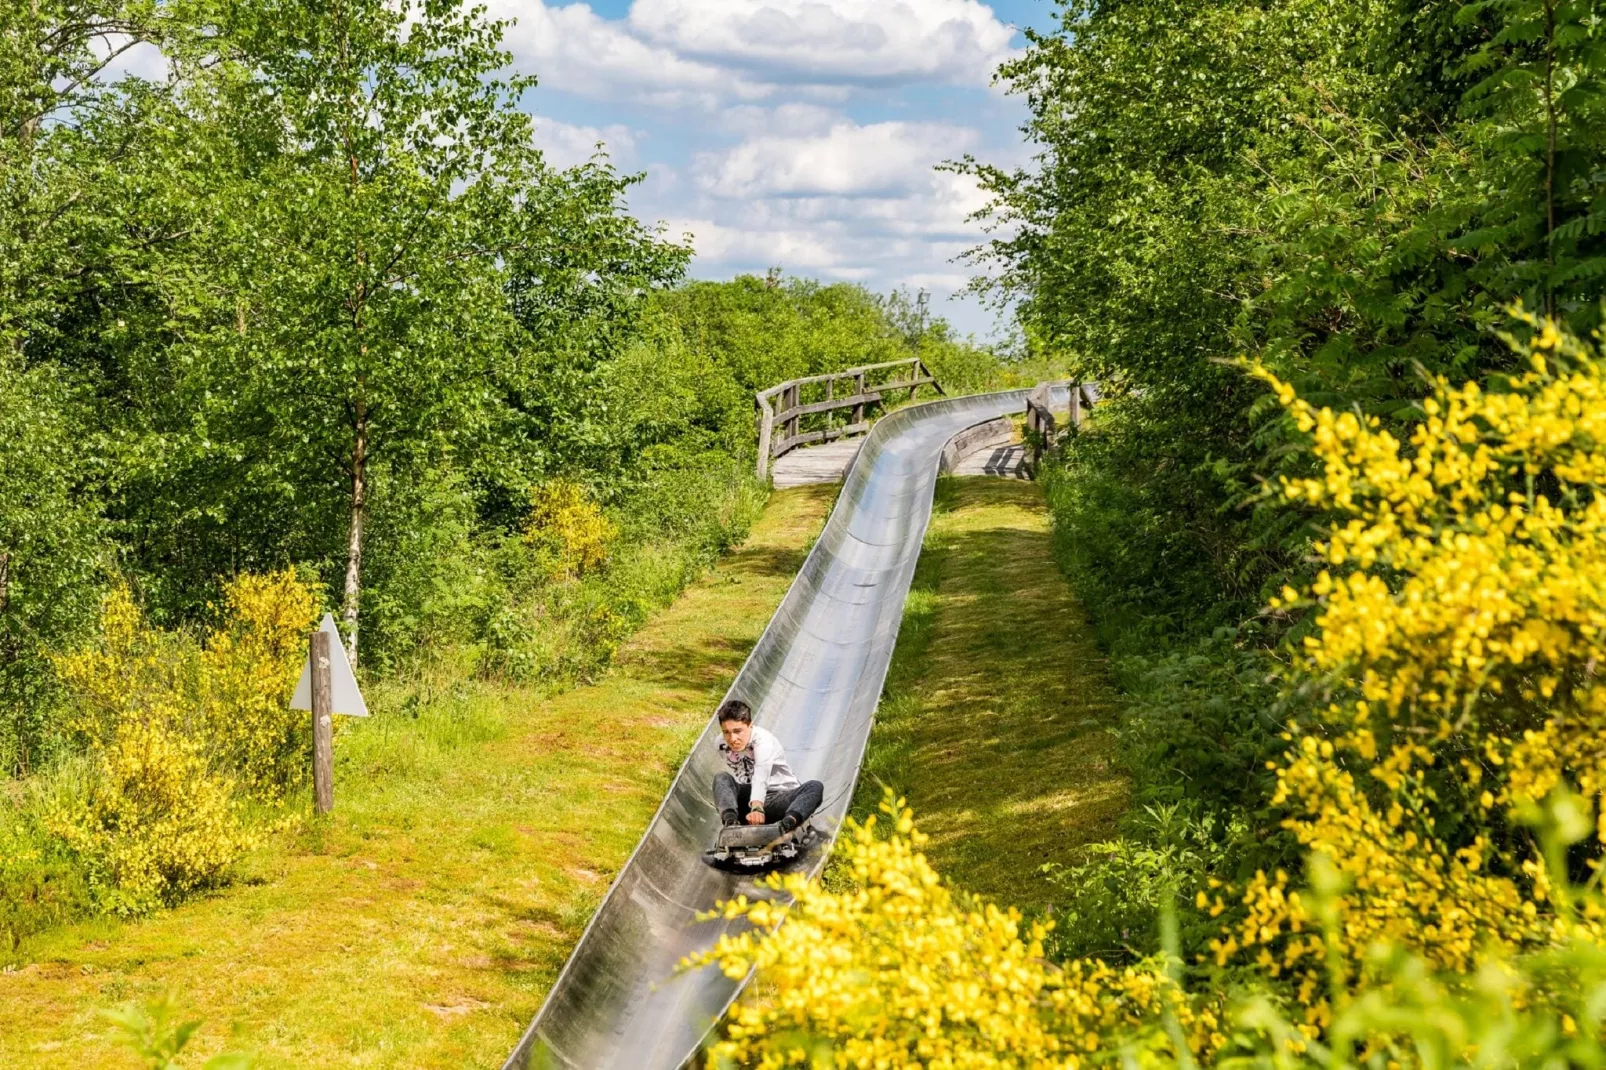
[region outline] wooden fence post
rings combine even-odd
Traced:
[[[865,414],[865,404],[861,401],[854,406],[851,422],[856,425],[863,422]],[[865,373],[861,371],[855,375],[855,396],[862,396],[865,392]]]
[[[774,409],[761,396],[758,400],[759,415],[758,444],[756,466],[758,480],[762,483],[768,480],[774,418]]]
[[[1070,385],[1069,404],[1069,423],[1074,428],[1079,428],[1082,421],[1081,400],[1081,390],[1080,383],[1073,380]]]
[[[321,629],[312,633],[310,651],[311,710],[313,725],[313,771],[315,811],[320,814],[329,813],[333,807],[332,758],[331,663],[330,635]]]

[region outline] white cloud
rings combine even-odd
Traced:
[[[758,70],[778,81],[801,82],[846,80],[880,84],[918,80],[983,85],[1008,52],[1013,29],[977,0],[634,0],[628,22],[647,39],[673,48],[680,54],[727,66]]]
[[[543,85],[591,97],[640,99],[671,107],[699,104],[708,108],[725,99],[757,100],[771,93],[768,87],[703,62],[682,58],[671,49],[642,40],[621,21],[602,19],[583,3],[549,7],[540,0],[492,0],[486,5],[491,18],[512,20],[502,43],[513,54],[517,68],[537,74]]]
[[[537,117],[537,141],[555,165],[584,161],[600,139],[626,167],[645,167],[649,177],[631,196],[632,210],[644,219],[665,220],[670,234],[690,233],[697,253],[692,271],[705,278],[780,265],[789,272],[859,282],[882,291],[901,284],[930,288],[939,299],[962,287],[970,271],[953,260],[986,238],[980,226],[966,220],[987,201],[972,178],[934,170],[934,166],[972,151],[999,163],[998,137],[1012,138],[1015,119],[987,87],[996,64],[1009,57],[1013,31],[979,0],[634,0],[625,18],[603,19],[583,0],[487,0],[492,17],[516,20],[504,39],[518,70],[539,76],[542,87],[604,103],[562,112],[571,123]],[[943,85],[942,111],[920,97]],[[985,328],[973,308],[965,329]]]
[[[977,143],[978,131],[959,126],[894,122],[857,125],[837,115],[828,130],[796,136],[757,134],[724,151],[699,154],[694,165],[696,195],[687,214],[671,221],[672,232],[690,231],[701,273],[725,274],[780,264],[788,271],[863,282],[883,290],[899,284],[924,286],[945,295],[962,287],[969,274],[952,261],[983,238],[980,228],[966,219],[987,200],[972,177],[934,170],[934,165]]]
[[[813,103],[790,102],[773,107],[754,105],[738,105],[726,109],[721,117],[723,127],[731,132],[748,136],[772,133],[777,130],[788,130],[795,134],[815,134],[827,132],[842,119],[838,110]]]
[[[824,133],[800,136],[777,134],[756,136],[723,153],[701,153],[697,160],[699,182],[706,191],[722,197],[741,197],[874,194],[916,189],[930,185],[933,166],[945,158],[957,156],[977,142],[975,130],[933,123],[885,122],[861,126],[842,119]]]
[[[632,99],[670,107],[715,107],[726,101],[765,101],[787,86],[825,100],[844,100],[856,87],[927,81],[983,87],[1008,52],[1013,30],[977,0],[635,0],[625,20],[602,19],[584,2],[550,6],[543,0],[487,0],[490,17],[512,21],[504,41],[519,68],[535,73],[549,87],[600,99]]]
[[[90,40],[90,50],[97,60],[108,61],[98,76],[98,81],[108,84],[130,76],[158,82],[166,80],[171,70],[170,61],[156,46],[144,41],[135,41],[127,34],[107,33]]]
[[[605,127],[572,124],[545,117],[534,116],[534,140],[549,163],[558,168],[568,168],[587,161],[597,152],[599,143],[616,164],[628,165],[633,155],[636,144],[636,133],[621,124],[611,124]]]
[[[728,225],[709,218],[669,219],[667,229],[672,234],[692,234],[695,251],[700,259],[745,266],[783,264],[790,270],[801,272],[818,272],[848,278],[854,267],[844,263],[837,246],[809,229],[770,229]]]

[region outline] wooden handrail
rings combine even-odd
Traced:
[[[1027,467],[1034,475],[1042,456],[1053,444],[1063,430],[1051,406],[1051,396],[1055,389],[1064,387],[1069,389],[1068,427],[1078,427],[1083,423],[1086,409],[1092,408],[1098,400],[1097,385],[1068,380],[1039,383],[1027,396],[1025,428],[1029,432]]]
[[[910,401],[921,387],[930,386],[943,396],[945,392],[936,378],[918,357],[867,365],[790,380],[754,394],[758,412],[758,441],[757,476],[767,481],[770,463],[796,447],[867,432],[872,424],[866,417],[866,407],[886,403],[888,393],[907,390]],[[852,408],[851,422],[844,426],[802,431],[798,425],[802,417],[832,412]],[[908,367],[908,379],[893,378],[881,383],[866,383],[867,374]],[[825,383],[826,395],[824,400],[805,403],[801,401],[800,388]],[[845,380],[853,380],[852,394],[836,397],[835,384]]]
[[[791,387],[847,378],[853,378],[868,372],[917,364],[924,368],[919,358],[906,358],[901,360],[860,366],[837,372],[826,373],[789,380],[761,392],[756,396],[767,399],[782,391]]]

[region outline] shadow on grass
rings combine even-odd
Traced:
[[[660,633],[652,643],[622,652],[618,663],[633,675],[676,689],[721,691],[738,672],[758,639],[762,626],[748,634],[707,634],[700,628],[694,642],[678,643]],[[811,535],[801,547],[797,538],[786,539],[792,545],[778,545],[769,541],[754,542],[731,551],[720,565],[719,574],[731,583],[755,580],[789,584],[804,562],[814,539]],[[811,531],[819,527],[818,510],[828,507],[838,491],[836,485],[818,485],[776,491],[776,507],[806,521]]]
[[[1087,620],[1054,562],[1041,496],[1033,485],[983,478],[944,481],[942,510],[933,519],[905,613],[896,653],[855,801],[857,813],[874,812],[882,781],[909,798],[921,828],[931,836],[928,852],[939,869],[964,888],[1026,905],[1049,902],[1052,890],[1039,871],[1044,863],[1071,861],[1086,844],[1109,837],[1126,806],[1127,788],[1115,757],[1116,694]]]
[[[697,643],[665,646],[633,654],[627,662],[632,674],[674,689],[709,690],[722,688],[736,675],[756,641],[757,635],[751,638],[711,637]]]

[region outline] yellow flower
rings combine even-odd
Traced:
[[[715,966],[734,979],[758,971],[749,993],[731,1012],[724,1038],[710,1051],[709,1066],[810,1067],[817,1046],[796,1044],[799,1031],[819,1042],[839,1066],[913,1070],[918,1067],[1025,1068],[1077,1067],[1109,1045],[1112,1034],[1159,1049],[1168,1045],[1160,1026],[1168,1013],[1201,1049],[1209,1047],[1216,1019],[1199,1017],[1156,962],[1118,969],[1090,959],[1059,968],[1043,958],[1049,923],[1026,923],[1018,911],[961,896],[943,882],[918,849],[924,841],[905,804],[888,796],[881,809],[894,827],[882,837],[876,819],[846,826],[842,861],[856,883],[836,892],[794,876],[767,880],[775,901],[736,899],[717,911],[726,919],[745,918],[754,928],[719,940],[711,950],[687,959],[686,967]]]

